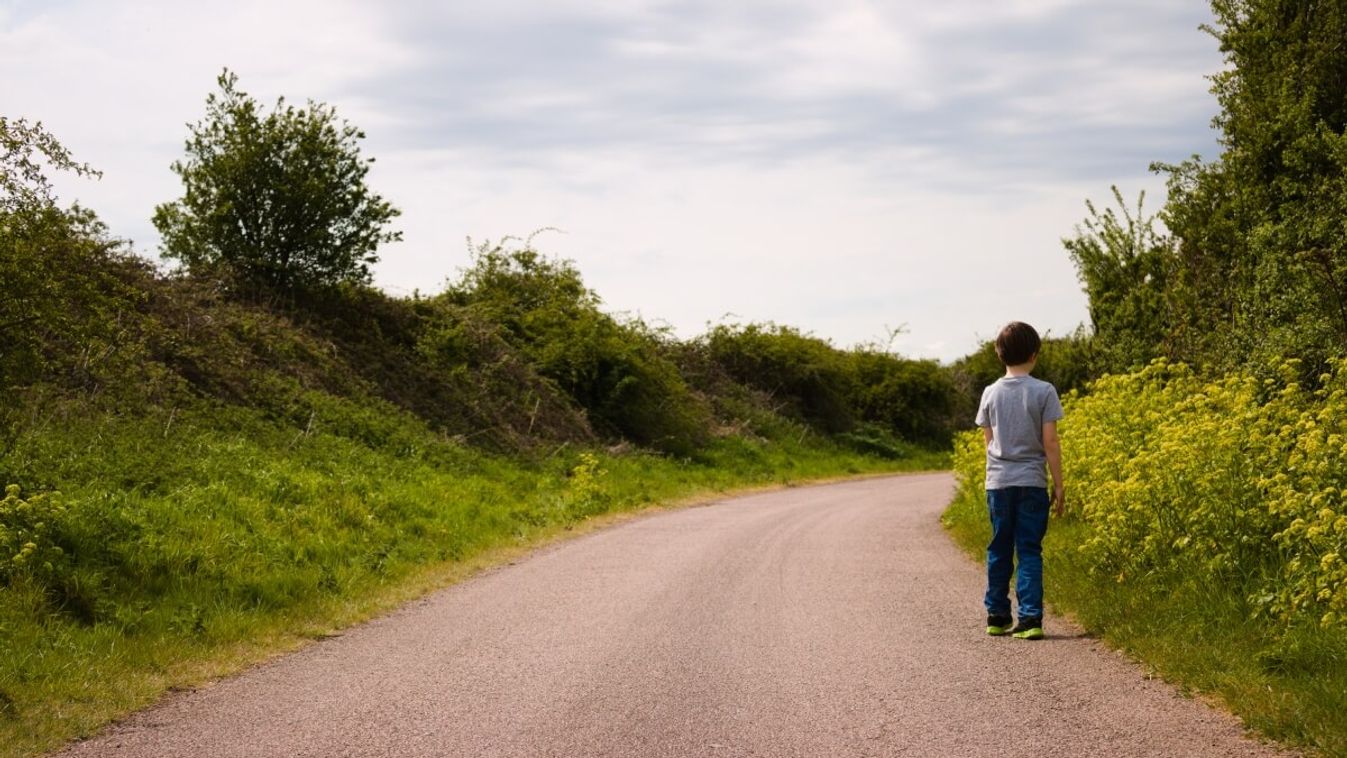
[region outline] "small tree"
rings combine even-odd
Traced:
[[[1116,186],[1111,189],[1120,213],[1106,207],[1102,214],[1090,200],[1085,201],[1089,215],[1076,230],[1076,237],[1062,240],[1077,269],[1078,276],[1088,297],[1096,351],[1106,371],[1125,371],[1144,364],[1159,354],[1169,330],[1165,306],[1166,260],[1172,243],[1155,226],[1156,217],[1143,214],[1144,193],[1139,197],[1134,211],[1130,211]]]
[[[368,282],[379,244],[401,239],[401,233],[385,228],[400,212],[364,184],[372,158],[362,159],[356,143],[366,135],[337,116],[332,107],[311,101],[304,110],[287,105],[281,97],[270,114],[263,114],[257,102],[237,87],[238,77],[227,69],[218,77],[219,91],[207,97],[207,118],[190,127],[186,161],[174,161],[171,169],[184,180],[184,197],[157,207],[153,221],[163,237],[162,253],[192,269],[224,266],[245,284],[283,291],[346,282]]]

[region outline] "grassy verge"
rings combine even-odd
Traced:
[[[40,571],[20,576],[0,594],[0,755],[31,755],[53,748],[152,702],[166,691],[221,676],[375,614],[539,544],[642,508],[755,486],[792,484],[825,478],[947,466],[947,455],[914,451],[900,461],[866,455],[815,438],[762,441],[722,438],[691,461],[637,452],[613,453],[562,448],[528,462],[447,444],[369,446],[322,432],[302,434],[244,410],[217,410],[205,417],[70,418],[34,437],[22,454],[39,470],[60,481],[89,483],[61,493],[60,542],[80,552],[80,566],[62,568],[60,552],[45,585]]]
[[[1090,631],[1189,693],[1212,697],[1263,736],[1332,756],[1347,755],[1347,645],[1341,629],[1295,628],[1285,638],[1267,628],[1268,621],[1254,620],[1252,609],[1240,589],[1187,581],[1139,581],[1122,584],[1092,574],[1076,548],[1091,536],[1091,527],[1082,521],[1054,521],[1045,540],[1045,595],[1050,608],[1068,614]],[[983,560],[989,532],[982,490],[963,487],[942,518],[956,542],[977,560]]]

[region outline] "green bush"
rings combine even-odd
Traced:
[[[145,294],[126,280],[137,278],[144,266],[124,253],[121,243],[108,237],[106,229],[91,212],[80,209],[66,210],[49,207],[0,214],[0,281],[4,282],[5,294],[0,303],[0,389],[26,386],[48,378],[65,386],[88,389],[130,368],[119,353]]]
[[[1156,228],[1158,217],[1144,212],[1144,191],[1139,197],[1135,209],[1129,209],[1116,185],[1111,189],[1118,208],[1107,208],[1101,213],[1091,201],[1086,201],[1088,216],[1076,229],[1076,236],[1063,240],[1089,301],[1094,359],[1100,372],[1119,373],[1137,369],[1163,353],[1163,342],[1170,332],[1169,309],[1166,300],[1166,275],[1173,253],[1173,241]]]
[[[854,404],[858,416],[870,424],[877,424],[905,440],[945,446],[949,444],[951,432],[950,418],[954,408],[955,388],[951,372],[932,361],[907,360],[886,352],[876,350],[858,349],[849,353],[855,377]]]
[[[864,422],[851,431],[838,434],[835,438],[839,444],[859,452],[893,460],[899,460],[910,456],[909,447],[904,441],[893,434],[885,425]]]
[[[846,354],[822,339],[808,335],[792,327],[770,324],[726,325],[722,324],[711,329],[702,339],[709,357],[735,380],[766,393],[774,405],[826,433],[848,431],[856,422],[856,410],[851,401],[856,392],[854,372]]]
[[[871,344],[847,350],[839,349],[826,340],[805,334],[794,328],[769,324],[719,325],[685,348],[681,360],[687,372],[717,395],[727,395],[727,379],[757,393],[756,402],[830,435],[848,434],[860,426],[867,428],[853,438],[872,437],[876,430],[912,442],[948,446],[958,397],[954,374],[934,361],[906,359]]]
[[[605,434],[681,455],[689,454],[709,438],[710,416],[705,404],[690,391],[679,371],[666,354],[663,335],[638,321],[621,322],[600,310],[598,296],[585,287],[578,271],[570,262],[547,259],[531,248],[512,249],[484,244],[474,252],[474,263],[457,282],[451,283],[441,299],[468,311],[467,322],[476,319],[496,326],[500,338],[524,354],[540,375],[550,380],[587,412],[592,423]]]
[[[451,396],[461,401],[472,426],[508,443],[509,448],[524,449],[534,442],[561,440],[591,442],[596,438],[582,408],[552,380],[542,375],[529,356],[508,339],[502,326],[472,308],[439,299],[428,304],[424,327],[417,338],[415,350],[424,363],[433,369]]]

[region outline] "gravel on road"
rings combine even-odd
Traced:
[[[1245,736],[1238,721],[1154,678],[1061,618],[1049,615],[1045,642],[986,637],[983,630],[983,570],[953,545],[937,519],[953,492],[953,478],[944,473],[892,477],[778,491],[650,515],[549,547],[419,600],[387,616],[210,686],[167,696],[161,703],[61,752],[62,756],[287,756],[992,756],[997,758],[1071,756],[1258,756],[1282,754]]]

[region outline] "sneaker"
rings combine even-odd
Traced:
[[[1010,616],[988,615],[987,622],[986,634],[993,636],[1001,636],[1010,632],[1010,628],[1012,624],[1012,620]]]
[[[1042,618],[1022,618],[1016,626],[1010,632],[1012,637],[1019,639],[1034,640],[1039,640],[1044,639],[1045,635],[1042,625]]]

